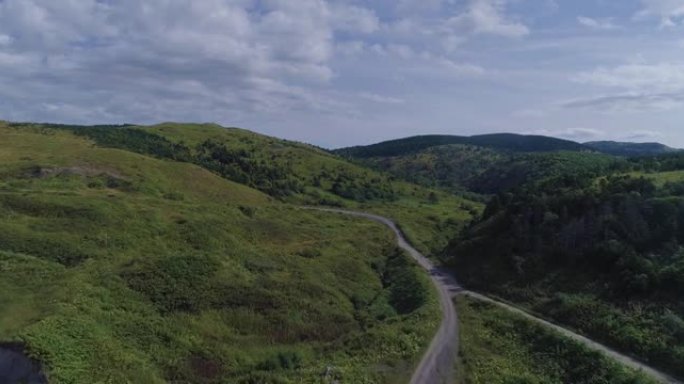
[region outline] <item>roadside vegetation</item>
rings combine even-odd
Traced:
[[[566,325],[673,374],[684,377],[684,309],[681,298],[684,293],[684,231],[684,194],[679,182],[653,183],[654,173],[648,177],[621,175],[612,175],[597,179],[580,180],[576,187],[554,186],[513,194],[497,195],[489,203],[482,218],[464,230],[447,251],[458,277],[469,287],[494,294],[524,305],[531,310]]]
[[[481,302],[461,295],[456,300],[457,309],[461,323],[461,334],[459,360],[457,367],[457,383],[462,384],[560,384],[568,383],[579,384],[656,384],[657,382],[637,372],[625,368],[618,363],[598,352],[592,351],[581,344],[531,321],[519,315],[511,313],[490,303]]]

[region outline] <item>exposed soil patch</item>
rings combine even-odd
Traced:
[[[24,350],[24,346],[17,343],[0,343],[0,383],[5,384],[47,384],[48,382],[40,364],[26,356]]]

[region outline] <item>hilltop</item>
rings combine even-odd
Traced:
[[[409,155],[433,147],[456,144],[474,146],[505,151],[518,152],[543,152],[564,150],[569,151],[582,151],[590,149],[578,143],[556,138],[534,135],[522,135],[506,133],[492,134],[470,136],[432,135],[418,136],[388,141],[366,146],[359,146],[339,149],[334,151],[344,156],[356,158],[365,158]]]

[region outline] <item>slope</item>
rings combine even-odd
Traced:
[[[436,300],[427,280],[404,255],[395,251],[391,234],[378,225],[296,210],[261,192],[227,180],[196,165],[100,146],[65,129],[0,124],[0,302],[4,310],[0,320],[0,340],[22,342],[30,354],[44,362],[51,383],[129,382],[133,380],[147,383],[176,382],[207,383],[232,382],[318,382],[323,376],[354,382],[394,383],[407,375],[437,326],[439,315]],[[403,294],[409,286],[412,295]]]

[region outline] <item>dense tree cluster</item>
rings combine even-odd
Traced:
[[[635,351],[656,363],[684,374],[684,327],[668,328],[662,324],[684,324],[684,306],[680,300],[684,291],[684,185],[673,183],[659,189],[649,178],[624,176],[588,177],[579,179],[576,188],[567,189],[567,185],[546,186],[536,189],[498,195],[492,198],[480,220],[464,230],[458,239],[453,241],[448,252],[460,278],[468,285],[506,295],[514,291],[521,295],[515,299],[533,300],[545,297],[555,297],[540,307],[547,313],[625,349]],[[644,307],[649,316],[638,323],[602,302],[628,309],[638,303]],[[558,292],[589,296],[560,296]],[[610,320],[625,317],[625,322]]]

